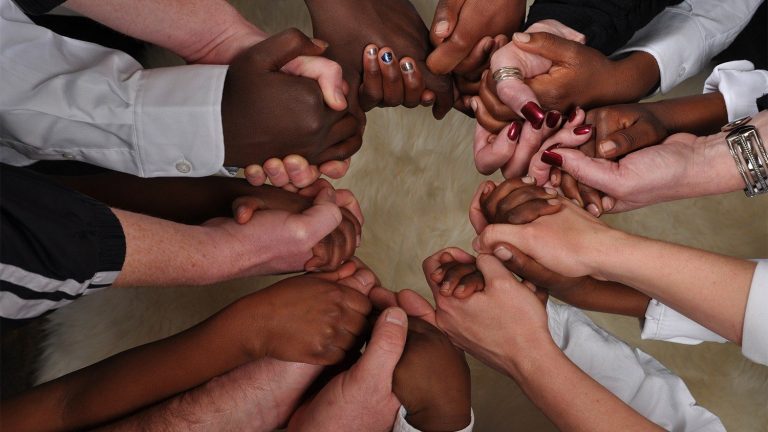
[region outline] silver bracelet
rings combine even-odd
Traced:
[[[725,132],[730,132],[726,138],[729,150],[737,166],[739,172],[746,185],[744,190],[746,197],[752,197],[768,192],[768,152],[756,128],[747,124],[752,118],[746,117],[730,123],[721,129]]]

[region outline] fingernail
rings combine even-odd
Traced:
[[[239,217],[244,216],[247,210],[246,207],[242,206],[239,206],[236,211],[236,215]]]
[[[394,58],[392,52],[386,51],[388,52],[384,52],[381,57],[382,61],[386,64],[391,64]]]
[[[307,270],[305,271],[310,272],[317,272],[319,269],[316,267],[309,267],[305,269]]]
[[[599,217],[600,215],[600,213],[598,207],[594,204],[590,203],[587,207],[588,212],[595,216],[595,217]]]
[[[510,126],[507,136],[509,140],[515,142],[519,139],[522,129],[522,123],[518,122],[519,121],[514,121]]]
[[[541,161],[550,165],[558,167],[562,167],[563,161],[562,156],[554,152],[548,150],[543,153],[541,157]]]
[[[616,153],[617,147],[616,143],[612,141],[606,141],[601,143],[600,143],[598,147],[602,155],[606,157],[610,157],[614,155]]]
[[[548,204],[553,206],[562,204],[560,203],[562,202],[558,199],[555,198],[547,200],[547,201]]]
[[[576,205],[580,207],[582,207],[582,206],[581,202],[577,199],[574,199],[576,198],[570,200]]]
[[[530,34],[525,33],[521,32],[517,32],[519,33],[514,33],[513,38],[516,42],[526,43],[530,41]]]
[[[341,90],[336,90],[335,94],[335,98],[338,104],[339,103],[345,103],[346,101],[345,96]]]
[[[361,244],[361,235],[357,235],[356,238],[356,247],[359,248]]]
[[[477,112],[478,106],[478,104],[475,98],[472,98],[470,102],[470,105],[473,111]]]
[[[323,40],[315,38],[313,38],[311,39],[314,44],[322,48],[327,48],[329,45],[329,43]]]
[[[433,272],[432,271],[431,277],[435,278],[439,278],[443,275],[443,271],[444,272],[442,268],[438,268],[438,269]]]
[[[450,284],[447,282],[446,282],[442,284],[440,290],[441,293],[446,293],[448,292],[450,288]]]
[[[377,47],[373,47],[369,49],[366,52],[369,57],[376,57],[378,53],[378,49]]]
[[[391,309],[386,312],[386,316],[385,318],[386,322],[392,323],[400,326],[404,326],[407,318],[402,310],[397,308],[395,309]]]
[[[559,123],[561,119],[562,115],[557,111],[551,111],[546,114],[546,124],[548,128],[555,128]]]
[[[488,196],[491,192],[492,187],[488,184],[486,184],[482,192],[481,191],[480,201],[483,202],[485,201]]]
[[[535,184],[535,178],[530,176],[526,176],[521,179],[522,182],[526,184]]]
[[[579,136],[584,135],[591,134],[593,129],[593,125],[589,124],[586,124],[575,128],[573,131],[574,134]]]
[[[463,293],[465,291],[466,287],[464,285],[460,285],[455,289],[454,294],[458,294],[459,295]]]
[[[613,198],[609,197],[606,196],[601,199],[603,205],[604,211],[608,211],[612,210],[615,204],[615,202]]]
[[[401,68],[403,72],[407,72],[405,73],[411,72],[414,70],[414,66],[413,63],[409,62],[405,62],[401,64]]]
[[[442,36],[446,35],[449,29],[449,22],[447,21],[440,21],[436,24],[435,29],[435,34],[438,36]]]
[[[483,52],[485,53],[489,53],[493,48],[495,44],[495,41],[491,39],[492,40],[487,41],[483,47]]]
[[[271,176],[275,176],[279,175],[280,171],[277,167],[269,166],[265,166],[264,168],[268,175]]]
[[[507,248],[503,246],[500,246],[494,250],[494,255],[498,258],[503,261],[508,261],[512,259],[513,255],[511,251]]]
[[[554,195],[556,196],[558,192],[557,191],[556,189],[550,188],[548,187],[544,189],[547,194],[550,195]]]
[[[545,118],[545,113],[539,105],[536,102],[530,101],[522,107],[521,112],[526,119],[531,123],[533,127],[537,130],[541,128],[544,122]]]
[[[578,108],[574,108],[569,115],[568,120],[569,123],[573,122],[575,120],[577,113]]]

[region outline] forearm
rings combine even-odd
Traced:
[[[572,291],[566,296],[560,299],[572,305],[582,309],[606,313],[616,314],[640,318],[644,317],[646,310],[651,299],[645,294],[625,285],[610,281],[601,281],[590,278],[586,278],[582,286]]]
[[[167,48],[191,63],[227,64],[243,50],[267,37],[265,33],[247,21],[225,0],[146,0],[130,2],[115,0],[69,0],[64,4],[69,8],[127,35]]]
[[[615,231],[605,237],[611,247],[599,250],[611,250],[612,252],[594,257],[594,276],[623,283],[637,289],[669,306],[718,334],[736,343],[741,343],[744,315],[755,264],[748,261],[724,256],[695,249],[640,237]]]
[[[659,70],[655,59],[646,52],[632,52],[621,60],[614,60],[615,65],[613,73],[611,73],[606,82],[601,88],[591,106],[602,106],[637,101],[647,96],[659,83]]]
[[[208,320],[178,335],[124,352],[94,365],[37,387],[15,399],[4,401],[2,414],[4,426],[16,431],[33,430],[72,430],[96,425],[119,418],[136,410],[197,386],[248,361],[249,357],[238,339],[239,328],[234,315],[222,312]]]
[[[723,96],[719,91],[711,93],[664,100],[648,104],[648,108],[659,119],[670,134],[679,133],[690,133],[701,136],[718,133],[721,127],[728,122],[728,114]]]
[[[662,430],[643,417],[578,368],[552,343],[541,344],[540,342],[518,349],[525,352],[510,353],[507,371],[539,409],[561,430],[576,431],[603,431]]]
[[[244,260],[259,260],[258,249],[246,256],[234,257],[228,246],[229,237],[215,234],[225,234],[222,232],[214,233],[211,227],[185,225],[117,209],[113,209],[124,230],[126,242],[126,257],[121,273],[113,285],[117,287],[197,285],[204,285],[235,277],[237,272],[236,267]]]

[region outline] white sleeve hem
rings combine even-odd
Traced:
[[[407,413],[405,408],[402,404],[398,412],[394,426],[392,430],[394,432],[421,432],[409,424],[406,419]],[[472,432],[474,424],[474,413],[471,409],[471,420],[469,425],[463,429],[456,432]]]
[[[705,342],[710,342],[725,343],[727,340],[708,329],[693,321],[671,308],[656,300],[651,300],[645,314],[645,322],[641,334],[641,338],[645,340],[658,340],[689,345],[695,345]]]
[[[768,91],[768,71],[754,70],[754,66],[751,62],[742,60],[729,62],[718,65],[707,79],[704,88],[704,93],[720,92],[723,96],[727,109],[729,122],[746,116],[752,116],[758,113],[756,99]]]
[[[742,353],[751,360],[761,364],[768,365],[768,260],[759,260],[753,276],[745,313],[742,340]]]

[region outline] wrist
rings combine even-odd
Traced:
[[[605,227],[605,232],[595,235],[595,238],[599,240],[589,248],[586,248],[586,252],[582,255],[589,276],[602,281],[614,281],[621,282],[620,277],[623,272],[621,267],[627,260],[618,258],[625,257],[625,253],[629,253],[636,238],[634,235],[607,227]]]
[[[638,51],[630,53],[625,59],[613,60],[613,67],[610,75],[612,79],[608,80],[609,86],[601,89],[595,101],[599,105],[617,104],[637,101],[649,95],[658,85],[660,78],[658,65],[654,57],[645,52]]]
[[[690,191],[690,197],[720,194],[743,190],[745,186],[744,182],[740,175],[736,164],[729,150],[726,140],[726,132],[697,138],[694,144],[694,151],[691,169],[696,171],[695,175],[689,174],[685,176],[690,184],[684,189]]]
[[[552,339],[550,333],[541,336],[531,343],[510,348],[503,366],[504,371],[514,380],[519,384],[533,376],[542,372],[540,365],[550,363],[551,359],[556,358],[563,355],[561,350],[557,346]]]

